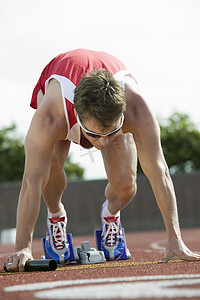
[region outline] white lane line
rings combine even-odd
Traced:
[[[183,298],[200,297],[200,289],[188,288],[188,286],[192,286],[200,283],[200,279],[187,279],[183,280],[179,279],[177,280],[171,280],[143,282],[126,283],[95,285],[72,287],[65,288],[61,289],[47,290],[35,293],[34,296],[35,298],[44,299],[91,299],[130,299],[151,298],[155,298],[159,299],[166,298]],[[182,286],[187,285],[187,289]],[[176,288],[178,287],[182,287],[181,289]]]
[[[109,283],[122,282],[141,281],[156,280],[177,279],[193,279],[197,278],[198,279],[200,278],[200,274],[179,274],[175,275],[166,275],[144,276],[136,276],[128,277],[106,278],[87,279],[75,280],[68,280],[58,281],[44,282],[28,284],[9,286],[4,288],[2,291],[7,292],[30,291],[46,289],[52,289],[58,287],[68,286],[73,285],[79,285],[101,283]]]

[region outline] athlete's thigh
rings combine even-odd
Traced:
[[[136,180],[137,164],[137,153],[135,143],[132,134],[131,133],[120,135],[113,139],[106,148],[102,150],[102,154],[108,179],[110,183],[114,185],[118,184],[122,180]]]

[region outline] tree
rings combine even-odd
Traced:
[[[70,156],[68,156],[64,166],[64,169],[68,179],[74,180],[79,179],[83,179],[84,177],[84,169],[77,164],[76,163],[72,163],[71,160]]]
[[[192,122],[187,114],[182,114],[175,112],[166,120],[159,121],[161,130],[161,140],[163,151],[171,173],[181,172],[185,172],[189,173],[200,169],[200,133],[194,123]]]
[[[9,127],[1,129],[0,132],[0,182],[5,181],[11,181],[20,180],[22,177],[24,166],[24,149],[23,145],[22,140],[21,138],[16,138],[15,135],[16,131],[16,127],[14,124]]]
[[[16,132],[16,125],[12,124],[11,126],[0,129],[0,182],[11,181],[17,181],[22,179],[24,168],[25,155],[24,152],[23,138],[18,136]],[[72,163],[70,157],[68,157],[65,164],[65,170],[68,178],[73,180],[84,177],[84,169],[74,163]]]

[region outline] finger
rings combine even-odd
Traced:
[[[185,254],[184,252],[177,254],[175,254],[171,252],[167,252],[160,261],[161,262],[165,262],[165,263],[172,259],[178,259],[188,261],[196,261],[200,260],[200,253],[196,252],[191,252],[189,249]]]
[[[198,253],[198,255],[194,253],[190,255],[185,255],[185,256],[181,258],[188,261],[199,261],[200,260],[200,256]]]
[[[196,252],[194,252],[190,250],[187,247],[185,250],[180,253],[179,253],[176,255],[180,258],[178,259],[182,259],[188,261],[193,261],[200,260],[200,253]]]
[[[9,262],[8,265],[9,269],[8,267],[8,271],[17,272],[18,272],[19,268],[18,267],[19,257],[15,255],[12,259],[12,262]]]
[[[174,254],[172,252],[168,252],[168,250],[164,255],[159,262],[162,263],[166,263],[170,260],[175,258]]]
[[[13,257],[11,256],[7,258],[6,263],[6,267],[7,271],[12,271],[13,265]]]
[[[5,266],[5,270],[9,272],[12,271],[12,262],[6,262]]]
[[[162,263],[167,263],[171,258],[171,256],[168,256],[166,255],[162,257],[159,262]]]
[[[161,263],[166,263],[172,258],[167,257],[164,257],[158,261]]]
[[[193,252],[193,255],[198,259],[200,259],[200,252]]]
[[[25,270],[25,265],[27,260],[28,260],[27,256],[24,256],[20,257],[20,260],[18,265],[19,269],[19,272],[24,272]]]

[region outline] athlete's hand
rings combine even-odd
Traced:
[[[6,260],[6,268],[8,271],[19,272],[17,271],[21,272],[25,271],[25,264],[27,260],[33,260],[33,255],[32,257],[31,250],[28,248],[26,248],[21,250],[17,252],[16,252],[9,256]]]
[[[168,262],[169,260],[176,259],[184,260],[189,261],[196,261],[200,260],[200,252],[194,252],[189,249],[184,243],[182,240],[183,239],[176,239],[174,240],[169,242],[165,251],[165,253],[163,257],[160,261],[161,262]]]

